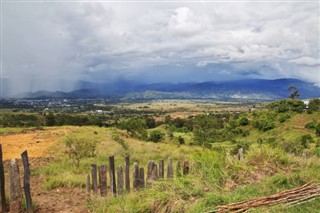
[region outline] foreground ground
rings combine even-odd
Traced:
[[[320,121],[319,114],[297,114],[292,116],[285,123],[276,123],[276,128],[270,131],[262,132],[255,129],[249,125],[244,128],[250,131],[249,135],[235,138],[241,142],[248,142],[244,160],[239,161],[232,151],[239,144],[229,141],[213,144],[213,149],[206,149],[190,144],[192,136],[190,132],[173,132],[174,137],[181,136],[186,139],[186,145],[181,145],[166,136],[164,140],[158,143],[147,142],[130,137],[124,131],[113,128],[88,127],[72,127],[68,126],[47,128],[15,129],[10,130],[3,128],[2,132],[8,132],[0,136],[5,161],[14,158],[20,158],[20,154],[25,150],[28,150],[32,172],[31,187],[34,202],[38,212],[165,212],[205,212],[213,209],[218,205],[236,202],[256,197],[269,195],[310,182],[320,182],[320,159],[313,153],[317,143],[313,142],[299,154],[288,153],[281,146],[268,141],[257,142],[259,137],[268,139],[275,136],[288,141],[297,141],[302,135],[309,134],[317,142],[314,130],[306,129],[305,125],[311,120]],[[86,201],[85,188],[86,175],[90,172],[91,163],[108,164],[108,156],[114,155],[116,159],[116,166],[123,165],[123,157],[128,154],[130,155],[132,167],[133,162],[137,162],[146,169],[149,160],[165,160],[171,155],[175,167],[177,161],[189,160],[192,166],[192,170],[188,176],[176,178],[172,181],[156,181],[145,189],[114,198],[109,195],[106,199],[94,196],[90,201]],[[78,169],[65,153],[64,139],[71,134],[97,141],[97,151],[95,157],[83,159]],[[316,212],[320,207],[319,198],[310,202],[288,209],[282,205],[266,209],[270,212]],[[266,212],[265,208],[255,210],[252,212]],[[156,129],[166,132],[165,128],[161,126]],[[114,137],[115,131],[119,138]]]

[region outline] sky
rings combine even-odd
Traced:
[[[109,82],[121,80],[129,80],[147,83],[164,82],[190,82],[219,81],[252,78],[272,79],[281,78],[296,78],[320,85],[320,6],[318,1],[284,2],[176,2],[169,1],[163,2],[87,2],[71,1],[65,2],[9,1],[3,0],[1,4],[1,79],[7,79],[11,93],[44,89],[51,90],[72,90],[74,83],[80,80],[96,82]]]

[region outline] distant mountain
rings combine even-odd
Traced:
[[[127,81],[120,81],[112,83],[104,83],[97,84],[90,82],[79,82],[76,87],[77,89],[71,92],[64,92],[58,91],[54,92],[44,91],[40,91],[33,93],[27,93],[19,95],[19,97],[34,98],[97,98],[116,97],[125,100],[142,99],[140,100],[155,99],[200,99],[235,100],[274,100],[288,97],[289,93],[288,88],[292,86],[296,87],[299,91],[301,95],[300,98],[307,98],[320,97],[320,88],[311,83],[295,79],[278,79],[274,80],[252,79],[248,79],[242,80],[214,82],[213,81],[196,83],[192,82],[175,84],[171,83],[166,83],[144,84]]]

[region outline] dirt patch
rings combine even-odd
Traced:
[[[49,212],[78,213],[85,213],[89,212],[85,206],[86,195],[84,190],[77,188],[60,188],[52,190],[47,191],[42,189],[42,185],[45,180],[43,178],[35,176],[31,178],[32,194],[33,200],[36,205],[36,212],[40,213],[44,212],[45,213]]]
[[[85,207],[86,194],[85,190],[80,188],[59,188],[51,190],[46,190],[42,188],[42,187],[46,180],[41,176],[37,175],[35,176],[31,176],[30,180],[31,192],[32,199],[35,206],[35,212],[38,213],[84,213],[91,212]],[[31,172],[37,169],[47,165],[53,159],[45,157],[43,158],[31,158],[29,159],[31,170]],[[17,162],[20,170],[20,176],[21,184],[23,184],[23,169],[22,162],[18,158]],[[6,184],[6,194],[9,195],[9,182],[8,173],[5,174]],[[6,169],[9,165],[9,160],[3,162]],[[23,185],[22,185],[22,192],[23,190]]]
[[[28,157],[45,157],[50,156],[50,148],[60,140],[66,133],[70,131],[70,128],[57,128],[59,129],[39,130],[30,132],[0,136],[0,143],[2,144],[3,158],[5,160],[15,158],[21,158],[21,154],[24,150],[28,150]]]

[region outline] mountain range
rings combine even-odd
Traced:
[[[70,92],[54,91],[44,91],[30,92],[17,95],[16,97],[23,98],[111,98],[109,97],[118,98],[124,100],[139,100],[162,99],[211,99],[232,101],[247,100],[273,100],[285,98],[289,96],[290,92],[288,88],[292,86],[296,87],[300,94],[300,98],[309,98],[320,97],[320,88],[312,83],[296,79],[277,79],[273,80],[257,79],[243,79],[245,80],[223,81],[194,82],[180,83],[162,83],[146,84],[129,81],[118,81],[111,83],[97,83],[82,81],[77,82],[74,90]]]

